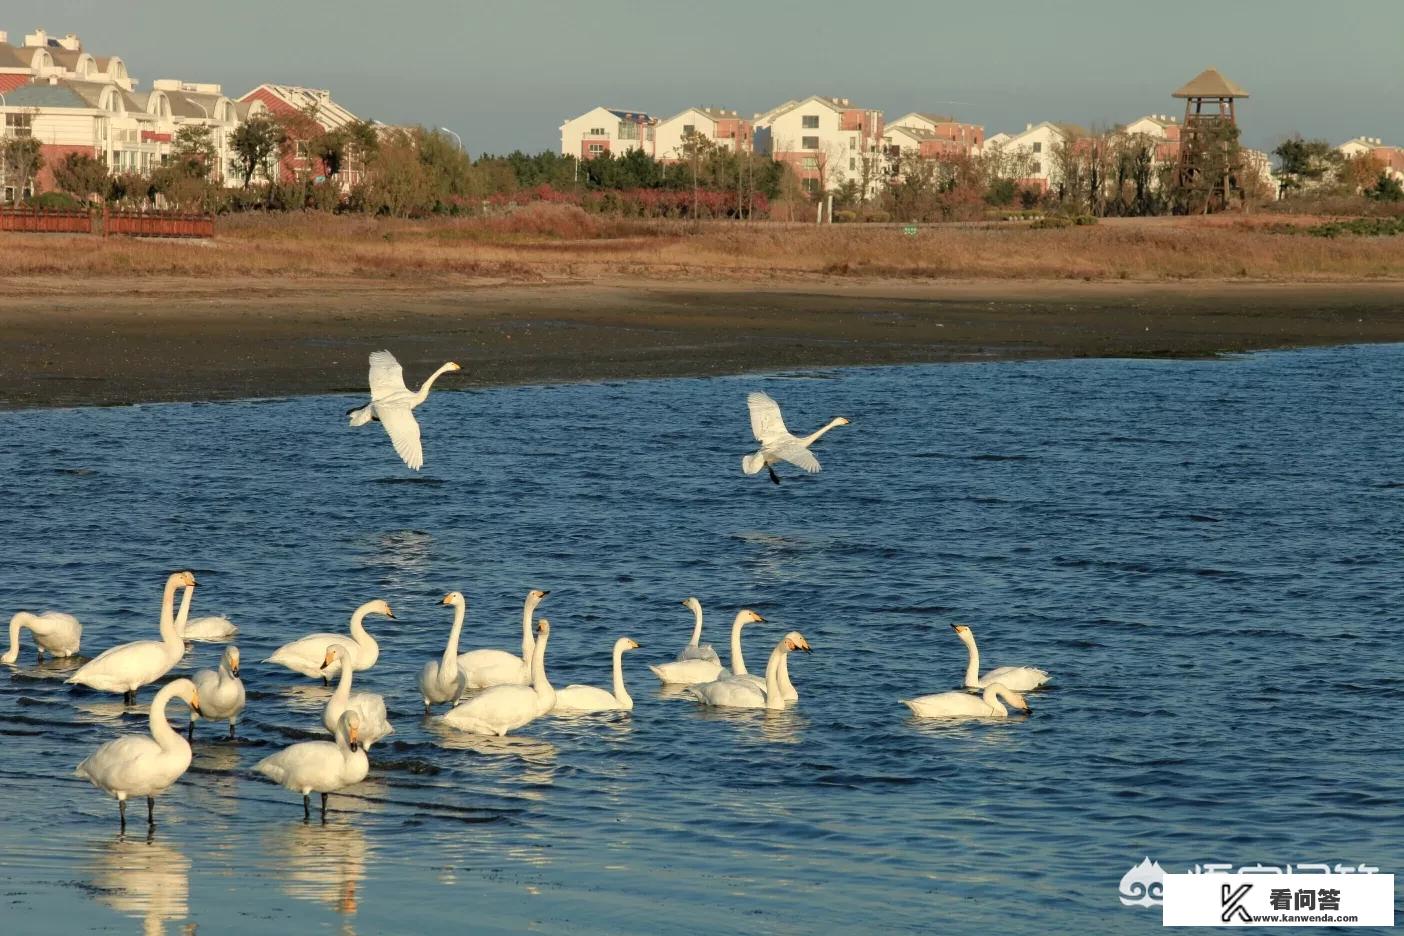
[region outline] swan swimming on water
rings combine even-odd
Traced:
[[[806,639],[797,632],[790,632],[781,639],[768,660],[763,688],[758,688],[752,681],[729,677],[689,687],[685,692],[704,705],[715,707],[783,709],[787,706],[780,690],[778,675],[781,660],[789,653],[795,650],[810,652],[811,648]]]
[[[330,666],[325,666],[327,646],[332,643],[344,644],[351,653],[355,668],[360,671],[371,668],[379,658],[379,644],[365,629],[363,622],[367,614],[379,614],[391,619],[395,617],[388,603],[382,600],[371,600],[357,608],[350,619],[350,635],[315,633],[279,647],[265,662],[276,663],[308,677],[320,677],[326,685],[329,678],[340,672],[341,664],[339,660]]]
[[[968,661],[964,679],[965,688],[983,688],[998,683],[1016,692],[1025,692],[1040,687],[1049,680],[1050,674],[1039,668],[1027,666],[995,668],[982,677],[979,673],[979,653],[973,633],[969,626],[952,624],[952,628],[968,649]]]
[[[985,687],[981,696],[959,691],[948,692],[923,696],[908,700],[899,700],[918,717],[933,718],[1007,717],[1008,711],[1000,701],[1001,697],[1016,708],[1028,713],[1031,709],[1021,694],[999,683],[994,683]]]
[[[453,622],[442,659],[428,661],[424,666],[419,677],[419,687],[426,715],[430,713],[432,704],[453,703],[462,695],[467,685],[467,672],[459,666],[458,647],[466,610],[466,601],[462,593],[454,591],[446,595],[441,602],[445,605],[451,605],[454,610]]]
[[[207,616],[190,619],[189,615],[194,589],[188,586],[184,591],[180,607],[176,616],[176,629],[184,640],[206,642],[227,640],[237,635],[237,627],[225,616]]]
[[[538,634],[533,652],[532,664],[533,686],[501,685],[490,688],[470,700],[460,703],[442,717],[444,723],[453,728],[478,734],[504,736],[551,711],[555,705],[556,694],[545,673],[544,660],[550,629],[549,621],[543,617],[538,623]]]
[[[228,720],[230,740],[235,737],[235,725],[246,704],[245,690],[239,675],[239,649],[233,645],[224,649],[218,670],[201,670],[192,677],[201,703],[199,709],[192,708],[188,732],[189,739],[193,741],[196,721],[201,717],[213,721]]]
[[[12,616],[9,626],[10,647],[0,659],[4,664],[13,664],[17,662],[20,650],[21,629],[30,629],[35,641],[37,657],[41,661],[45,652],[56,658],[66,658],[78,653],[83,628],[77,618],[63,612],[49,611],[39,614],[21,611]]]
[[[154,696],[149,715],[150,735],[125,735],[105,743],[77,766],[74,775],[84,777],[119,801],[120,828],[124,831],[126,802],[129,796],[146,796],[148,805],[148,824],[154,827],[154,797],[163,792],[185,773],[192,759],[191,746],[169,725],[165,710],[170,699],[177,697],[186,702],[194,713],[199,707],[199,696],[195,684],[189,679],[179,678],[168,683]]]
[[[466,673],[467,689],[487,688],[500,685],[514,685],[529,686],[533,680],[531,666],[534,652],[533,621],[534,612],[541,601],[550,594],[547,590],[533,590],[526,596],[522,616],[522,650],[520,656],[501,649],[479,649],[460,654],[458,658],[458,667]]]
[[[196,584],[193,572],[181,571],[169,576],[165,588],[160,619],[161,641],[136,641],[111,648],[78,669],[65,683],[80,684],[99,691],[123,693],[125,704],[134,704],[137,689],[159,679],[178,663],[185,651],[185,643],[176,631],[173,613],[174,593],[181,586],[193,588]]]
[[[712,645],[700,645],[703,622],[703,611],[699,600],[695,597],[690,597],[682,601],[683,605],[693,611],[695,617],[693,633],[689,642],[679,653],[676,660],[680,662],[693,659],[706,660],[720,664],[720,660]]]
[[[761,445],[757,451],[743,457],[742,466],[744,474],[753,475],[766,468],[773,483],[780,484],[780,478],[771,466],[780,462],[788,462],[812,474],[822,470],[819,461],[809,450],[810,446],[833,428],[850,424],[848,418],[836,417],[810,435],[796,438],[785,426],[778,403],[766,393],[753,390],[747,398],[753,435]]]
[[[634,704],[625,687],[622,669],[622,656],[624,652],[639,648],[639,644],[630,637],[620,637],[615,643],[612,650],[613,669],[613,692],[588,685],[570,685],[557,691],[553,712],[565,714],[580,714],[619,710],[628,711],[633,709]]]
[[[718,660],[690,659],[649,666],[650,670],[665,684],[690,685],[714,681],[723,675],[723,668]],[[741,655],[741,630],[747,623],[764,622],[764,618],[752,609],[742,609],[736,616],[733,622],[731,636],[732,675],[746,675],[744,660]],[[757,685],[763,687],[763,682],[751,676]]]
[[[347,711],[354,711],[358,716],[360,742],[368,751],[372,744],[395,731],[388,721],[384,697],[378,694],[363,692],[351,693],[354,666],[342,665],[338,684],[323,712],[323,725],[334,735],[342,714]],[[331,644],[325,651],[324,667],[329,667],[347,654],[347,648],[341,644]]]
[[[389,351],[377,351],[369,355],[369,384],[372,402],[362,407],[355,407],[348,411],[350,426],[357,427],[374,420],[380,421],[391,440],[395,450],[409,468],[417,471],[423,466],[423,458],[420,429],[412,411],[426,400],[435,381],[443,374],[461,370],[456,362],[447,362],[426,379],[417,392],[411,393],[405,385],[402,367]]]
[[[254,770],[291,791],[302,794],[304,801],[304,820],[310,819],[310,792],[321,792],[321,813],[325,820],[328,793],[337,791],[364,780],[369,770],[368,757],[359,740],[359,715],[352,709],[341,714],[334,731],[335,741],[308,741],[292,745],[258,762]]]

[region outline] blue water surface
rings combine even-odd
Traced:
[[[159,825],[149,842],[140,822],[119,838],[115,803],[71,773],[78,760],[117,732],[145,730],[144,711],[63,683],[65,663],[35,666],[32,651],[0,675],[0,859],[6,933],[129,931],[413,933],[449,928],[591,932],[1158,932],[1159,911],[1120,905],[1120,877],[1146,855],[1173,872],[1201,863],[1345,862],[1404,872],[1401,561],[1404,557],[1403,346],[1268,353],[1210,361],[1092,360],[947,365],[435,393],[421,411],[427,466],[419,477],[400,466],[380,427],[346,428],[347,397],[0,413],[1,609],[68,609],[85,622],[84,655],[155,633],[161,585],[170,569],[192,567],[200,580],[195,614],[226,614],[238,624],[250,703],[235,744],[204,723],[191,771],[157,803]],[[609,645],[626,633],[644,646],[625,658],[633,714],[537,721],[505,741],[457,736],[422,715],[414,674],[442,650],[452,616],[439,599],[461,589],[470,603],[462,648],[519,646],[520,602],[530,588],[547,588],[552,681],[609,685]],[[352,608],[373,597],[390,601],[396,620],[369,619],[383,652],[356,688],[385,694],[397,732],[372,750],[370,778],[333,801],[328,822],[303,825],[299,798],[251,774],[251,765],[280,746],[320,735],[321,684],[259,662],[277,645],[311,631],[342,630]],[[768,620],[746,630],[753,671],[786,630],[803,631],[815,650],[791,660],[801,702],[783,713],[705,711],[660,689],[644,664],[673,658],[690,634],[689,594],[704,602],[708,639],[724,654],[731,615],[752,606]],[[1055,675],[1026,718],[950,725],[914,720],[897,699],[957,687],[965,663],[950,623],[971,624],[988,667],[1035,663]],[[782,486],[738,471],[750,443],[743,397],[755,387],[775,395],[796,432],[850,416],[817,446],[821,475],[786,471]],[[176,672],[214,666],[221,647],[197,643]]]

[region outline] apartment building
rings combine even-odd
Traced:
[[[912,112],[886,124],[887,132],[897,128],[907,128],[923,132],[918,135],[923,144],[923,155],[929,157],[953,155],[974,155],[980,152],[985,142],[984,126],[956,121],[953,116],[930,113]]]
[[[1018,182],[1022,186],[1046,191],[1056,183],[1055,153],[1057,146],[1075,137],[1086,135],[1086,130],[1074,124],[1045,122],[1026,124],[1024,131],[1014,134],[999,133],[986,140],[982,148],[985,153],[997,152],[1016,158],[1024,167]]]
[[[799,101],[792,100],[754,118],[756,149],[790,165],[806,190],[815,193],[836,190],[849,181],[868,185],[868,195],[875,194],[881,183],[886,159],[883,147],[883,115],[881,111],[854,106],[848,98],[812,96]]]
[[[1347,158],[1369,155],[1381,165],[1385,173],[1393,178],[1404,180],[1404,148],[1384,144],[1380,137],[1357,137],[1338,146],[1337,150]]]
[[[608,108],[596,107],[577,117],[569,119],[561,125],[561,154],[586,159],[609,153],[620,156],[631,150],[640,150],[651,157],[658,156],[655,145],[658,120],[643,111]]]
[[[657,158],[664,161],[675,161],[682,158],[684,140],[691,134],[696,134],[718,148],[734,152],[750,152],[753,146],[753,121],[738,116],[737,111],[710,107],[691,107],[673,116],[659,121],[655,127],[654,150]]]

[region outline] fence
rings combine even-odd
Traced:
[[[93,230],[93,216],[89,211],[78,209],[47,209],[27,207],[0,207],[0,231],[92,234]]]
[[[139,237],[210,238],[214,235],[214,218],[212,214],[191,213],[168,211],[146,212],[112,212],[105,208],[103,218],[104,235],[125,235]]]

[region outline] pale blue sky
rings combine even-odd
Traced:
[[[1247,144],[1266,149],[1293,132],[1341,141],[1362,134],[1404,145],[1404,0],[1356,0],[1335,6],[1314,0],[1061,0],[996,0],[992,2],[785,0],[632,3],[612,0],[477,3],[434,0],[311,2],[244,0],[216,4],[162,0],[4,0],[0,25],[15,43],[39,24],[55,35],[76,31],[94,54],[119,54],[144,87],[161,76],[222,83],[234,97],[263,81],[331,88],[335,98],[358,114],[391,122],[449,126],[460,133],[471,152],[555,148],[561,121],[598,103],[668,115],[692,104],[731,107],[748,114],[812,93],[843,96],[896,117],[910,110],[947,110],[996,132],[1045,119],[1104,126],[1148,113],[1183,112],[1169,92],[1211,64],[1252,92],[1239,114]]]

